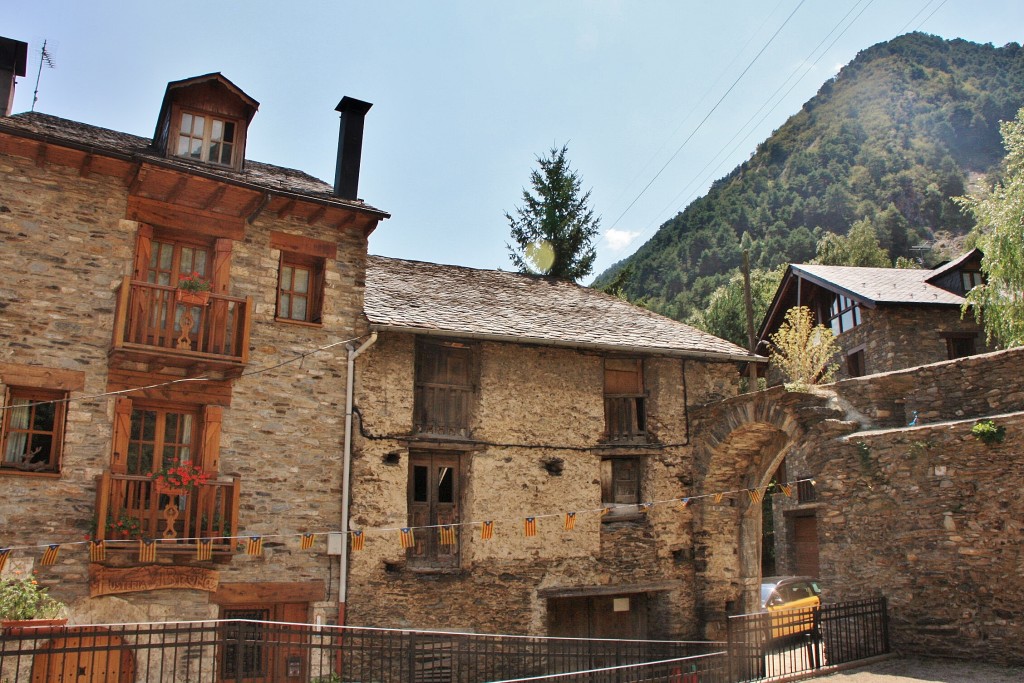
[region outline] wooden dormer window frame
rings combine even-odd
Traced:
[[[191,109],[179,108],[176,113],[175,126],[172,147],[174,156],[213,165],[234,168],[238,167],[237,155],[242,146],[242,124],[240,120]]]

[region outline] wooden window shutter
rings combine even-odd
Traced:
[[[220,238],[215,241],[212,278],[211,279],[213,292],[217,294],[227,294],[230,278],[230,263],[233,244],[233,240],[225,238]]]
[[[117,474],[127,474],[127,457],[131,433],[132,399],[123,396],[116,397],[115,404],[110,472]]]
[[[134,280],[145,281],[152,253],[152,244],[153,230],[151,226],[147,224],[140,224],[137,232],[136,241],[135,259],[132,277]]]
[[[204,472],[214,475],[219,474],[219,450],[223,410],[221,406],[208,405],[203,408],[201,434],[201,466]]]

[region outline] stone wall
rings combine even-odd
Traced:
[[[238,297],[252,296],[255,302],[246,375],[233,382],[230,403],[224,410],[221,438],[221,475],[241,478],[240,531],[266,536],[263,557],[234,556],[229,564],[203,564],[219,571],[221,583],[280,581],[321,582],[329,588],[314,606],[315,615],[330,621],[336,615],[338,559],[328,556],[323,535],[311,551],[298,550],[298,532],[336,530],[341,508],[341,456],[344,424],[346,355],[343,345],[282,365],[316,348],[366,334],[362,303],[366,240],[361,230],[336,230],[265,214],[246,226],[244,239],[233,244],[229,293]],[[60,476],[34,476],[0,471],[4,489],[0,518],[4,546],[83,541],[95,519],[96,478],[109,467],[114,398],[79,399],[106,391],[115,306],[115,289],[132,267],[138,223],[124,219],[128,193],[123,180],[100,175],[83,177],[77,169],[0,154],[0,243],[11,262],[0,285],[0,362],[83,372],[85,389],[71,393]],[[206,592],[161,590],[88,599],[88,555],[84,545],[63,547],[57,565],[39,567],[41,552],[16,551],[3,576],[37,569],[39,580],[70,605],[72,622],[136,621],[208,618],[218,615]],[[322,327],[274,321],[279,252],[270,247],[270,231],[298,234],[338,244],[338,258],[327,262]],[[191,564],[193,559],[176,556],[175,564]],[[157,557],[160,564],[172,563],[170,555]],[[112,564],[138,564],[123,557]]]
[[[699,634],[691,515],[659,504],[637,520],[601,523],[601,457],[610,454],[635,454],[643,460],[642,499],[656,501],[682,496],[693,481],[692,447],[688,444],[688,408],[736,392],[736,366],[654,357],[645,359],[645,386],[648,392],[649,431],[659,446],[613,448],[599,443],[604,426],[602,354],[565,349],[483,342],[473,344],[480,370],[469,440],[460,445],[412,438],[415,339],[410,335],[382,334],[357,366],[357,400],[362,434],[354,443],[352,527],[366,530],[365,549],[351,554],[347,615],[350,624],[386,627],[427,627],[475,631],[541,634],[549,632],[546,597],[573,589],[600,590],[618,587],[625,594],[642,585],[659,584],[650,597],[648,621],[652,637],[694,637]],[[440,571],[410,567],[395,530],[408,524],[408,480],[410,451],[448,448],[461,454],[464,474],[460,521],[495,520],[494,539],[484,541],[477,525],[460,528],[461,556],[458,568]],[[537,536],[526,538],[522,529],[525,516],[539,516]],[[575,530],[564,531],[561,524],[567,511],[579,511]]]

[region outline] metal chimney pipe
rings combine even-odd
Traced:
[[[27,43],[8,38],[0,37],[0,116],[8,116],[12,113],[15,90],[15,77],[24,77],[26,73],[27,53]]]
[[[361,150],[365,115],[373,104],[345,96],[335,109],[341,113],[334,195],[339,198],[353,200],[357,199],[361,157]]]

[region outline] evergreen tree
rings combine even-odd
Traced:
[[[1015,119],[1002,123],[1001,130],[1007,152],[1002,180],[993,187],[975,196],[958,198],[958,202],[977,219],[978,232],[977,245],[984,254],[981,265],[987,283],[974,287],[967,295],[964,312],[972,309],[978,319],[983,321],[989,342],[996,341],[1003,347],[1024,345],[1024,127],[1024,109],[1020,109]]]
[[[579,175],[570,167],[567,157],[567,145],[560,148],[551,148],[549,157],[537,157],[539,168],[532,171],[530,178],[533,192],[523,189],[523,206],[515,208],[515,216],[505,212],[515,246],[507,243],[510,259],[521,273],[541,274],[575,282],[591,273],[596,254],[592,241],[598,233],[599,220],[588,206],[590,191],[581,195]]]

